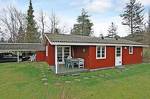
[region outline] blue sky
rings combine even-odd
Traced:
[[[60,20],[60,23],[67,26],[68,29],[72,28],[73,25],[76,21],[78,15],[80,15],[81,11],[82,8],[86,8],[89,13],[91,21],[94,23],[93,29],[95,33],[94,34],[95,36],[99,36],[100,33],[102,33],[106,36],[107,32],[109,26],[111,22],[113,22],[117,25],[118,29],[118,35],[123,36],[127,35],[129,32],[128,33],[128,28],[125,26],[121,25],[121,19],[119,16],[121,12],[122,12],[126,2],[128,2],[128,0],[31,0],[33,1],[33,5],[35,12],[35,16],[38,17],[40,10],[43,10],[47,15],[47,16],[51,14],[52,10],[55,11],[56,14]],[[29,1],[27,0],[0,0],[0,11],[3,7],[4,8],[9,5],[13,5],[24,12],[28,9],[28,5]],[[144,10],[145,16],[146,18],[147,16],[147,12],[149,7],[150,9],[150,0],[139,0],[145,7],[145,12]]]

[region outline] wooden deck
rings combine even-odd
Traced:
[[[63,65],[58,65],[58,74],[67,74],[72,73],[83,72],[88,71],[88,69],[80,68],[74,67],[76,68],[68,68]],[[55,66],[51,67],[52,71],[56,72],[55,71],[55,67],[53,67]]]

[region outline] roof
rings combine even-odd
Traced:
[[[105,38],[103,39],[99,37],[82,36],[77,35],[73,35],[59,34],[52,34],[49,33],[45,34],[45,35],[49,42],[53,45],[70,45],[68,44],[73,45],[126,45],[143,46],[143,44],[142,43],[134,42],[129,40],[121,39],[120,38],[117,40],[114,38]]]
[[[39,43],[0,43],[0,51],[44,51],[45,49],[43,45]]]

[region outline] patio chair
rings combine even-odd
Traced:
[[[71,64],[70,60],[69,59],[65,59],[65,67],[68,68],[72,67]]]
[[[84,68],[84,59],[80,58],[77,58],[79,59],[79,65],[78,63],[79,68]]]

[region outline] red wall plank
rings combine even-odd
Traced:
[[[46,57],[45,59],[45,51],[37,51],[36,54],[36,60],[37,62],[41,61],[45,61]]]
[[[74,53],[74,57],[77,58],[83,58],[85,61],[85,67],[89,69],[94,69],[99,68],[110,67],[114,66],[115,62],[115,47],[106,47],[106,53],[107,51],[106,58],[107,59],[96,59],[96,46],[89,46],[91,47],[85,46],[75,46],[77,47],[73,47]],[[85,49],[85,52],[83,52],[83,49]]]
[[[91,69],[101,68],[112,67],[115,65],[115,47],[111,47],[107,46],[106,49],[106,59],[96,59],[96,46],[91,46],[89,49],[89,57],[90,55],[89,61],[90,63],[88,67]]]
[[[123,47],[123,65],[132,64],[142,63],[142,47],[133,47],[133,54],[129,54],[129,47]]]
[[[55,64],[55,46],[54,46],[49,43],[47,43],[48,49],[48,56],[46,56],[46,60],[49,65],[54,66]]]

